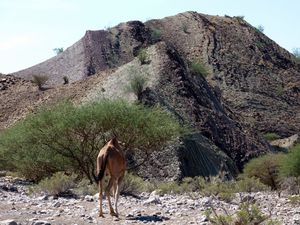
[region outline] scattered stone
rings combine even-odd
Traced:
[[[17,225],[17,222],[13,220],[10,219],[6,220],[0,221],[0,225]]]

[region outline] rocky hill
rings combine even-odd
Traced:
[[[33,67],[14,73],[14,77],[4,77],[3,79],[13,79],[15,83],[9,83],[8,87],[0,91],[1,115],[0,128],[5,128],[28,113],[45,104],[50,104],[64,98],[69,98],[80,104],[91,101],[97,101],[103,98],[124,98],[132,102],[138,97],[125,90],[133,74],[141,74],[147,77],[146,88],[138,99],[147,105],[160,104],[177,117],[180,122],[188,124],[194,128],[195,134],[178,141],[154,157],[141,173],[173,178],[198,175],[213,175],[224,169],[233,175],[251,158],[271,150],[270,146],[262,137],[263,133],[274,132],[283,137],[300,133],[300,65],[296,63],[292,55],[242,19],[238,17],[228,17],[210,16],[193,12],[188,12],[158,20],[151,20],[144,23],[137,21],[126,22],[104,31],[87,31],[84,37],[60,54]],[[41,92],[28,81],[35,74],[46,75],[50,78],[48,83],[49,89]],[[148,62],[144,64],[139,61],[137,56],[140,49],[145,49],[149,57]],[[201,74],[194,74],[193,69],[193,62],[204,68]],[[70,84],[62,86],[64,75],[69,78]]]

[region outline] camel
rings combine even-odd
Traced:
[[[120,192],[120,186],[125,174],[126,167],[126,163],[125,156],[120,146],[116,137],[114,137],[108,142],[106,144],[100,151],[97,158],[97,180],[99,187],[99,206],[100,210],[99,213],[99,217],[104,217],[102,208],[103,178],[105,174],[109,174],[110,177],[108,185],[105,189],[105,193],[107,197],[111,215],[118,217],[118,211],[117,204]],[[113,185],[114,189],[114,196],[115,200],[114,205],[114,209],[113,209],[110,198],[110,191]]]

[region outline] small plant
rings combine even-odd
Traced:
[[[79,196],[92,195],[93,195],[99,192],[97,185],[93,184],[91,184],[89,180],[85,178],[78,183],[74,189],[74,193]]]
[[[296,205],[300,205],[300,195],[292,195],[294,196],[289,196],[288,199],[291,204]]]
[[[235,191],[238,192],[246,192],[250,193],[254,192],[265,191],[269,189],[269,187],[262,183],[260,181],[258,178],[250,177],[241,177],[237,182],[236,180],[235,187]]]
[[[188,28],[188,24],[187,23],[183,23],[182,26],[183,32],[187,34],[189,34]]]
[[[46,83],[49,78],[47,77],[49,76],[43,75],[32,75],[32,82],[38,86],[39,90],[43,90],[43,87]]]
[[[39,182],[38,186],[36,187],[36,191],[43,192],[45,192],[50,195],[57,196],[67,191],[71,188],[75,187],[75,181],[74,183],[75,177],[75,175],[68,176],[66,175],[62,172],[58,172],[54,174],[53,175],[53,176],[49,178],[46,178]]]
[[[224,209],[225,214],[218,214],[215,209],[211,206],[210,210],[206,211],[205,214],[207,217],[209,222],[216,225],[251,225],[257,224],[255,225],[264,224],[272,225],[281,224],[277,221],[273,221],[275,220],[270,219],[270,215],[266,215],[262,213],[262,212],[257,205],[248,203],[241,203],[237,212],[233,214],[230,214]]]
[[[139,60],[141,63],[141,65],[145,64],[149,64],[150,63],[149,56],[146,49],[141,49],[138,51],[138,55],[137,56]]]
[[[63,77],[64,85],[65,85],[69,83],[69,78],[66,76]]]
[[[241,15],[237,16],[235,16],[239,19],[244,20],[245,16]]]
[[[133,92],[137,97],[139,101],[141,96],[141,95],[145,88],[147,80],[145,76],[141,74],[136,74],[136,73],[132,75],[130,79],[129,86],[127,87],[127,91],[129,92]]]
[[[160,41],[161,39],[162,34],[161,30],[157,29],[152,29],[151,34],[151,38],[152,42],[155,42],[153,43]]]
[[[64,50],[62,47],[60,48],[54,48],[53,50],[56,54],[57,55],[63,52]]]
[[[145,191],[152,191],[154,190],[154,186],[150,184],[151,183],[145,181],[141,178],[130,173],[127,173],[124,178],[124,180],[121,187],[121,191],[120,192],[124,194],[135,195],[137,195]]]
[[[278,134],[270,132],[271,133],[266,133],[263,135],[266,140],[271,141],[282,138],[278,135]]]
[[[264,26],[260,25],[258,25],[256,29],[260,32],[263,33],[264,31]]]
[[[300,193],[300,176],[298,177],[291,177],[283,178],[281,181],[280,186],[281,190],[285,190],[286,191],[290,194],[295,195],[299,195]]]
[[[292,52],[294,56],[295,61],[298,63],[300,62],[300,48],[293,48]]]
[[[209,75],[208,71],[205,67],[202,62],[198,60],[199,61],[193,61],[190,66],[190,70],[193,75],[203,75],[201,76],[205,77]]]

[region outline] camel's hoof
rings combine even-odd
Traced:
[[[110,212],[110,215],[113,216],[118,217],[118,214],[113,211],[114,212]]]
[[[103,213],[99,213],[99,217],[105,218],[104,217]]]

